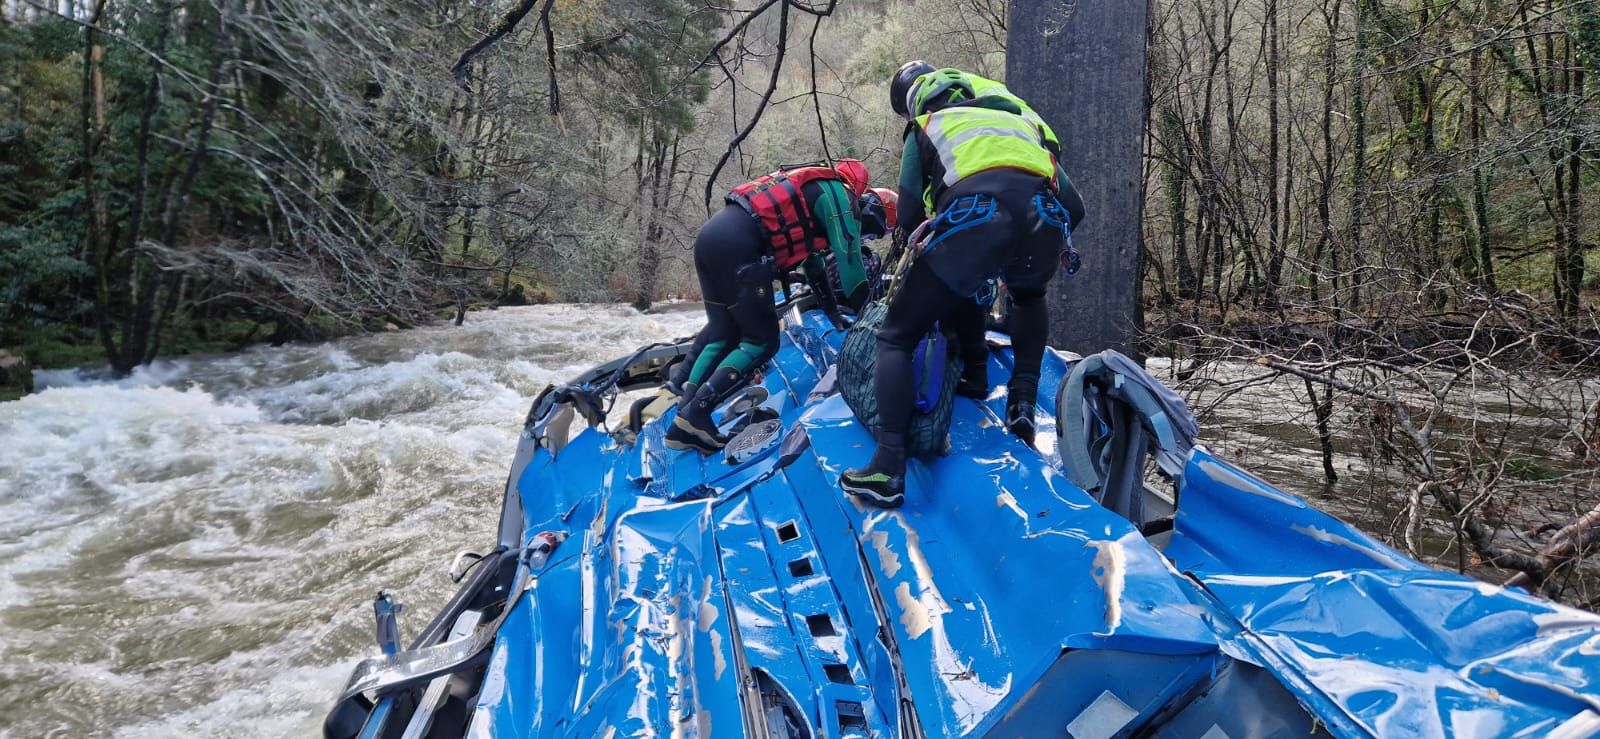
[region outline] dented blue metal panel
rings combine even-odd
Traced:
[[[1600,654],[1600,618],[1453,574],[1428,571],[1347,570],[1302,577],[1219,575],[1203,578],[1205,587],[1241,622],[1246,631],[1285,661],[1281,669],[1294,670],[1374,736],[1456,737],[1461,736],[1552,736],[1560,726],[1582,730],[1569,736],[1590,736],[1600,730],[1600,674],[1595,657]]]
[[[977,736],[1004,717],[1065,649],[1124,649],[1154,654],[1195,654],[1216,651],[1215,638],[1191,612],[1162,607],[1183,599],[1161,557],[1129,524],[1100,508],[1047,465],[1025,463],[1021,445],[976,407],[965,403],[953,421],[954,450],[946,457],[912,463],[907,506],[895,512],[864,508],[836,493],[837,475],[847,467],[864,463],[871,447],[840,398],[820,403],[802,419],[817,452],[814,471],[789,473],[812,521],[841,515],[854,541],[836,540],[823,552],[836,573],[862,549],[900,651],[902,667],[923,725],[930,735]]]
[[[1199,450],[1185,473],[1175,530],[1162,550],[1067,480],[1053,463],[1007,434],[999,422],[1010,353],[995,352],[988,403],[957,400],[949,456],[912,462],[906,506],[893,512],[863,507],[837,490],[838,474],[869,456],[871,441],[838,395],[809,399],[843,339],[819,313],[792,320],[762,382],[787,434],[807,434],[811,447],[780,470],[776,444],[739,465],[663,447],[664,423],[649,424],[631,445],[589,428],[556,454],[539,448],[516,482],[528,537],[548,529],[571,535],[515,605],[499,632],[473,726],[484,735],[527,737],[625,735],[738,736],[783,724],[797,736],[1108,736],[1138,727],[1156,736],[1314,731],[1343,736],[1542,735],[1600,727],[1600,624],[1593,616],[1428,569],[1337,520]],[[1042,372],[1040,419],[1048,448],[1056,387],[1070,366],[1052,352]]]
[[[1308,701],[1325,704],[1353,726],[1377,736],[1546,736],[1562,725],[1584,737],[1600,731],[1600,637],[1600,617],[1455,574],[1433,571],[1347,524],[1199,449],[1188,464],[1174,535],[1165,552],[1176,566],[1196,576],[1204,590],[1238,625],[1237,642],[1250,642],[1281,677],[1314,690]]]
[[[1303,499],[1273,487],[1202,449],[1196,449],[1187,465],[1173,540],[1165,552],[1181,570],[1199,573],[1215,572],[1282,575],[1309,575],[1327,571],[1358,568],[1429,569],[1342,521],[1310,506]]]

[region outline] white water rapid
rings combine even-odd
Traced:
[[[401,621],[408,636],[416,633],[453,589],[444,571],[456,550],[491,546],[505,477],[528,404],[541,388],[650,342],[690,335],[704,322],[697,305],[645,316],[623,306],[557,306],[474,312],[463,327],[444,326],[158,363],[119,383],[91,383],[64,372],[42,374],[50,389],[0,406],[0,737],[76,736],[312,736],[354,662],[372,650],[371,597],[386,588],[408,605]]]

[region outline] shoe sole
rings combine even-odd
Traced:
[[[898,493],[886,497],[876,490],[852,486],[841,478],[840,485],[845,492],[860,499],[869,504],[881,508],[898,508],[904,503],[904,492]]]
[[[707,437],[704,432],[682,421],[680,417],[674,419],[673,425],[665,439],[665,444],[669,449],[680,450],[696,450],[708,455],[713,454],[723,449],[725,445]],[[689,439],[674,438],[672,432],[677,431]]]
[[[666,439],[665,446],[669,449],[680,451],[696,451],[706,455],[714,454],[721,450],[721,447],[710,448],[702,446],[694,442],[687,442],[674,439]]]

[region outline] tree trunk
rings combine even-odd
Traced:
[[[1279,173],[1280,169],[1280,119],[1279,108],[1280,86],[1278,0],[1266,0],[1265,32],[1267,49],[1266,68],[1268,91],[1269,164],[1267,174],[1268,195],[1267,202],[1269,223],[1267,264],[1265,271],[1265,299],[1269,305],[1277,305],[1279,298],[1280,284],[1285,256],[1286,235],[1279,233],[1280,221],[1286,229],[1288,221],[1287,212],[1280,217]],[[1287,182],[1284,189],[1286,195],[1289,189]]]
[[[1166,141],[1169,159],[1165,164],[1163,178],[1169,209],[1169,217],[1173,234],[1173,259],[1178,282],[1178,296],[1184,299],[1195,299],[1197,289],[1195,272],[1190,259],[1188,244],[1187,195],[1186,176],[1189,166],[1188,146],[1181,118],[1177,112],[1170,107],[1162,111],[1161,138]]]
[[[1511,578],[1504,584],[1509,587],[1523,587],[1535,592],[1548,578],[1550,574],[1593,553],[1596,544],[1600,542],[1600,504],[1553,535],[1538,557],[1540,568],[1535,572],[1524,571]]]
[[[1483,289],[1492,293],[1497,291],[1493,262],[1493,245],[1491,240],[1488,207],[1488,178],[1483,153],[1480,149],[1485,145],[1483,99],[1486,92],[1483,83],[1482,50],[1473,50],[1470,59],[1470,76],[1472,87],[1468,95],[1468,108],[1469,138],[1473,146],[1472,155],[1475,161],[1472,170],[1472,201],[1474,254],[1470,255],[1475,270],[1471,276]]]
[[[1334,96],[1338,21],[1342,6],[1341,0],[1335,0],[1331,11],[1325,8],[1324,17],[1327,33],[1323,53],[1323,72],[1322,105],[1320,126],[1322,155],[1319,189],[1317,195],[1317,209],[1319,225],[1318,241],[1309,264],[1307,277],[1312,304],[1320,302],[1319,287],[1321,272],[1333,235],[1333,225],[1331,211],[1331,197],[1336,175],[1336,160],[1332,131]]]
[[[653,302],[659,280],[661,256],[661,243],[665,235],[662,219],[667,200],[670,196],[671,182],[663,183],[669,146],[659,128],[652,132],[647,163],[647,185],[643,188],[649,191],[649,199],[642,236],[638,261],[638,278],[632,305],[640,311],[647,310]]]
[[[1362,278],[1358,275],[1352,274],[1347,277],[1340,273],[1346,263],[1353,269],[1359,268],[1363,225],[1366,203],[1367,144],[1366,139],[1367,119],[1366,84],[1363,78],[1367,71],[1367,11],[1364,2],[1358,0],[1355,5],[1355,47],[1351,66],[1350,83],[1352,87],[1349,117],[1352,128],[1352,154],[1350,192],[1350,218],[1345,237],[1332,253],[1333,273],[1331,289],[1335,308],[1341,307],[1341,302],[1347,302],[1347,307],[1353,310],[1360,306]],[[1348,299],[1342,299],[1340,289],[1341,278],[1349,286]]]
[[[1560,296],[1559,307],[1561,314],[1568,317],[1578,315],[1581,307],[1581,292],[1585,271],[1581,213],[1581,164],[1583,156],[1583,138],[1578,125],[1568,121],[1569,134],[1566,138],[1565,163],[1567,169],[1566,180],[1567,187],[1565,216],[1567,236],[1566,252],[1559,268],[1563,273],[1561,280],[1565,293]],[[1584,93],[1585,72],[1581,67],[1577,67],[1571,60],[1571,45],[1569,41],[1565,76],[1568,80],[1565,98],[1569,106],[1577,107]]]
[[[160,106],[163,64],[175,0],[168,0],[161,5],[157,19],[156,39],[152,46],[151,72],[143,97],[135,143],[135,176],[132,190],[128,193],[129,211],[125,242],[122,249],[130,266],[127,293],[127,313],[122,324],[120,348],[109,359],[117,375],[125,375],[145,360],[153,327],[156,302],[163,281],[153,260],[141,253],[140,243],[146,230],[146,202],[149,192],[150,166],[149,162],[155,115]]]
[[[188,211],[194,184],[209,154],[209,140],[222,97],[222,82],[233,55],[231,24],[242,0],[226,0],[219,9],[219,17],[214,46],[214,57],[208,73],[206,95],[196,121],[192,127],[185,147],[190,155],[181,175],[163,197],[161,243],[169,247],[176,246],[182,227],[184,214]],[[181,308],[185,282],[184,275],[170,272],[163,280],[164,301],[155,318],[155,324],[143,362],[152,361],[161,350],[164,330]]]
[[[459,190],[462,210],[462,237],[459,255],[460,265],[459,284],[456,291],[457,305],[454,325],[463,326],[466,315],[471,284],[471,272],[468,266],[476,228],[479,200],[483,191],[480,183],[486,171],[484,148],[484,129],[487,117],[483,112],[487,86],[480,85],[469,93],[464,113],[463,128],[470,120],[472,127],[472,133],[468,145],[468,158],[465,189]]]
[[[1330,422],[1333,414],[1332,402],[1333,386],[1327,386],[1320,397],[1316,385],[1308,378],[1303,378],[1313,409],[1325,482],[1329,486],[1336,484],[1338,477],[1333,458],[1334,452]]]
[[[108,357],[114,357],[118,352],[109,306],[110,248],[108,207],[99,185],[98,161],[100,149],[106,137],[106,102],[102,67],[104,46],[100,38],[100,26],[108,0],[95,0],[92,12],[85,25],[85,39],[82,88],[80,106],[80,125],[82,132],[82,171],[87,202],[86,253],[93,270],[96,326],[99,339]]]

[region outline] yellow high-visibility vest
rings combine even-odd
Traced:
[[[976,97],[997,97],[1016,105],[1022,112],[1022,116],[1039,128],[1045,142],[1056,150],[1060,150],[1059,140],[1051,127],[1022,99],[1009,91],[1003,83],[970,73],[963,73],[967,81],[972,87]]]
[[[1035,124],[1024,117],[1001,111],[975,107],[951,107],[915,118],[917,125],[927,136],[937,151],[944,170],[942,186],[948,188],[965,178],[989,169],[1010,168],[1037,175],[1045,179],[1053,179],[1055,166],[1050,153],[1043,145],[1043,134]],[[930,187],[924,194],[924,202],[929,211],[933,210],[937,187]]]

